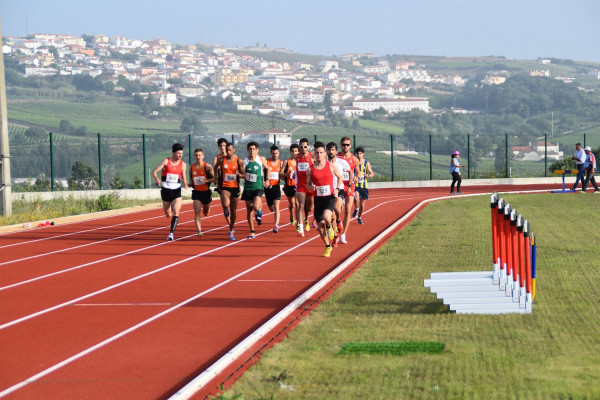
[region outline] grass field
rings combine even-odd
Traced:
[[[431,272],[444,271],[491,270],[491,248],[489,196],[455,199],[431,204],[413,221],[372,257],[282,341],[264,355],[222,398],[245,399],[600,399],[600,324],[598,295],[600,274],[596,261],[600,235],[597,210],[599,197],[588,195],[503,195],[530,222],[538,244],[537,291],[532,315],[455,315],[422,285]],[[341,347],[348,342],[398,342],[443,342],[446,346],[441,354],[409,354],[401,356],[376,354],[340,355]]]

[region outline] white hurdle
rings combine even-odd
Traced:
[[[495,193],[491,195],[492,223],[493,259],[493,267],[491,271],[449,272],[439,272],[431,273],[430,279],[424,279],[424,286],[428,288],[452,310],[458,314],[487,314],[532,313],[531,279],[532,261],[529,243],[529,223]]]

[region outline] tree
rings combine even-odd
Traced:
[[[139,189],[143,188],[143,182],[140,177],[136,175],[137,176],[134,176],[131,186],[132,189]]]
[[[184,117],[181,123],[180,128],[182,132],[190,133],[194,132],[195,129],[199,122],[196,116],[192,115],[193,116]]]
[[[47,135],[46,131],[44,129],[37,127],[30,127],[25,131],[25,135],[35,141],[40,141],[44,139]]]
[[[71,169],[71,176],[69,179],[69,187],[71,190],[75,190],[98,189],[97,172],[90,166],[86,164],[79,160],[77,160],[73,165]]]
[[[74,127],[68,120],[61,120],[60,123],[59,127],[60,131],[66,134],[71,134],[73,133],[75,128]]]
[[[127,185],[127,184],[125,180],[116,175],[113,178],[112,182],[110,184],[112,189],[117,189],[115,190],[124,189]]]
[[[104,85],[104,90],[107,95],[109,95],[113,94],[115,88],[115,84],[111,81],[107,81]]]

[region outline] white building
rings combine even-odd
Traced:
[[[403,97],[405,98],[391,99],[363,99],[354,101],[352,106],[362,109],[365,111],[373,111],[381,108],[385,109],[388,113],[393,114],[400,112],[409,112],[416,109],[421,110],[425,112],[429,112],[429,102],[427,98],[415,98]]]
[[[292,133],[285,130],[275,129],[263,131],[248,131],[244,132],[239,135],[239,142],[251,142],[253,141],[258,143],[269,142],[274,144],[280,147],[290,147],[292,140]]]

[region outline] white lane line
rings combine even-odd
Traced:
[[[23,245],[48,240],[86,233],[110,228],[112,228],[132,224],[147,221],[154,219],[165,218],[162,216],[155,216],[157,217],[152,217],[133,221],[93,228],[87,229],[85,230],[67,233],[36,239],[14,243],[1,246],[0,245],[0,249],[19,245]],[[12,234],[21,233],[23,232],[11,232],[6,235]],[[75,222],[72,224],[79,223],[83,223],[88,221],[83,221],[79,222]],[[191,211],[185,211],[181,213],[186,213]],[[63,224],[66,225],[71,225],[69,224]]]
[[[79,303],[77,304],[73,304],[73,306],[90,307],[94,307],[98,306],[102,307],[119,306],[170,306],[174,304],[172,303]]]
[[[282,256],[300,247],[305,245],[315,239],[319,238],[319,236],[315,236],[283,252],[249,268],[222,282],[166,310],[131,327],[109,338],[42,371],[28,378],[23,381],[8,388],[0,392],[0,398],[16,391],[73,362],[89,354],[150,323],[166,315],[207,294],[212,292],[225,285],[236,280],[241,277]],[[173,265],[198,257],[198,255],[174,264]],[[222,247],[227,247],[240,242],[236,242]],[[270,231],[259,233],[257,236],[270,232]]]
[[[96,260],[52,273],[40,276],[1,287],[0,288],[0,292],[9,289],[26,284],[58,275],[80,269],[89,266],[133,254],[156,247],[170,244],[171,243],[166,241],[157,244],[144,247],[129,251],[129,252],[117,254],[106,258]],[[216,231],[224,228],[228,228],[228,224],[202,232],[206,233]],[[196,234],[192,234],[175,239],[177,241],[193,237],[196,237]],[[241,220],[235,223],[235,225],[242,224],[248,221]],[[165,227],[159,227],[148,231],[159,229],[163,229]],[[267,216],[273,213],[268,213],[263,216]],[[190,223],[194,221],[189,221],[184,223]],[[283,227],[289,224],[283,225],[281,226]],[[48,254],[52,253],[44,253],[44,255]]]
[[[92,242],[48,252],[41,253],[36,255],[25,257],[19,259],[15,259],[3,262],[0,262],[0,266],[6,265],[10,264],[11,265],[17,262],[27,261],[28,260],[43,257],[49,255],[56,254],[89,246],[91,246],[115,240],[119,240],[125,238],[150,232],[157,231],[155,230],[165,229],[165,225],[159,227],[129,234],[115,237],[98,241]],[[194,219],[190,221],[183,222],[178,225],[182,225],[194,223]],[[219,216],[218,215],[214,215],[203,217],[207,219]],[[67,236],[73,234],[72,233],[68,234],[56,236],[54,238],[62,236]],[[112,225],[109,227],[115,227],[120,225]],[[245,210],[245,208],[240,208],[239,211]],[[102,228],[96,228],[92,230],[99,229],[104,229]],[[186,237],[196,236],[195,235],[191,235]],[[271,214],[265,214],[266,216]]]
[[[244,239],[234,241],[225,245],[197,254],[148,272],[104,288],[99,290],[77,298],[39,311],[1,325],[0,326],[0,330],[1,330],[47,313],[81,301],[94,296],[111,290],[149,276],[195,259],[212,253],[243,242],[251,239],[243,238]],[[273,232],[269,230],[256,234],[256,236],[259,236]],[[167,244],[170,242],[164,242],[160,244],[151,247]],[[116,258],[121,255],[117,255],[110,258]],[[282,225],[282,228],[290,224]],[[242,224],[244,221],[240,221]]]

